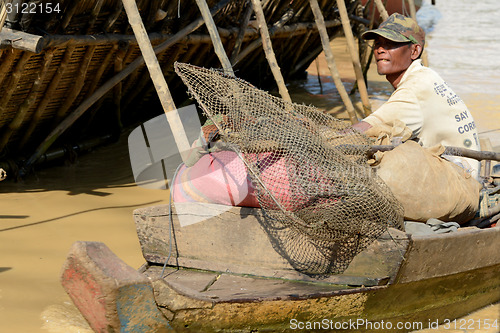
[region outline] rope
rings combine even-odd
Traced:
[[[169,205],[169,252],[166,260],[163,266],[162,273],[161,271],[160,278],[164,278],[164,273],[169,260],[170,260],[172,252],[172,230],[173,226],[172,207],[173,187],[174,186],[170,186]],[[177,168],[172,178],[172,185],[173,185],[179,170],[184,164],[185,163],[181,163]]]

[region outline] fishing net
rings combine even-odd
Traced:
[[[295,269],[306,274],[316,276],[343,272],[354,257],[390,227],[403,230],[403,209],[390,190],[374,173],[368,165],[366,152],[370,143],[367,137],[352,130],[348,124],[321,112],[314,107],[287,102],[258,89],[243,80],[229,76],[217,70],[211,70],[177,62],[174,68],[203,110],[216,126],[223,141],[242,159],[256,189],[257,198],[266,216],[262,224],[267,232],[274,247]]]

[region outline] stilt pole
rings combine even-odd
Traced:
[[[368,95],[366,83],[364,79],[363,73],[359,57],[359,54],[356,50],[354,38],[347,11],[346,6],[344,0],[337,0],[337,5],[340,15],[343,28],[350,54],[352,60],[355,73],[356,79],[362,102],[365,116],[371,114],[371,106]]]
[[[262,43],[265,54],[278,87],[281,96],[286,102],[291,102],[291,98],[289,94],[287,89],[273,50],[270,36],[260,0],[252,0],[253,9],[256,15],[257,21],[262,38]]]
[[[221,40],[214,21],[209,8],[205,0],[195,0],[198,6],[206,25],[210,35],[216,53],[221,63],[226,74],[234,76],[234,73],[232,67]]]
[[[175,142],[182,156],[184,152],[188,152],[190,148],[188,140],[181,121],[177,112],[171,112],[177,110],[159,64],[158,60],[151,44],[136,4],[135,0],[122,0],[124,7],[133,30],[142,54],[149,71],[152,80],[172,131]]]
[[[358,123],[354,107],[342,82],[333,56],[333,52],[330,46],[330,42],[324,22],[324,18],[319,6],[317,0],[309,0],[311,7],[313,13],[315,18],[316,24],[318,28],[321,40],[327,63],[331,73],[332,78],[344,104],[345,104],[351,123],[354,124]]]
[[[374,0],[378,10],[382,19],[383,20],[385,21],[388,17],[389,16],[387,11],[381,0]]]
[[[0,31],[1,31],[7,17],[7,10],[5,2],[5,0],[0,0]]]

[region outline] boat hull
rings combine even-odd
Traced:
[[[326,327],[354,332],[369,331],[383,327],[395,332],[404,332],[430,327],[446,320],[452,320],[500,300],[500,264],[450,275],[411,282],[383,286],[350,288],[346,286],[309,283],[278,279],[267,279],[216,272],[168,268],[164,273],[165,278],[160,278],[162,266],[151,266],[145,269],[142,276],[122,275],[108,268],[122,262],[102,244],[89,242],[80,242],[74,245],[70,257],[78,258],[82,252],[89,260],[73,260],[73,264],[66,264],[63,275],[63,285],[77,305],[86,304],[86,309],[79,308],[96,332],[105,332],[104,327],[127,332],[138,330],[138,323],[152,327],[154,331],[201,332],[218,332],[222,331],[241,332],[259,331],[280,332],[293,331],[310,324],[319,332]],[[86,284],[79,280],[78,286],[65,276],[74,271],[84,271],[88,281],[94,281]],[[106,285],[101,281],[113,278],[116,283]],[[135,289],[135,298],[125,294]],[[95,282],[99,285],[100,293],[95,293]],[[87,248],[100,248],[98,253]],[[135,302],[124,302],[123,299],[133,299]],[[156,304],[158,308],[152,308],[150,304]],[[119,295],[115,299],[108,295]]]
[[[363,260],[353,260],[345,274],[334,275],[327,278],[313,277],[290,272],[289,262],[276,255],[277,249],[263,245],[268,239],[263,227],[259,234],[259,209],[229,208],[231,216],[239,215],[231,221],[207,219],[199,223],[183,226],[175,224],[177,217],[173,216],[172,238],[177,245],[168,257],[169,224],[164,205],[136,210],[134,215],[145,258],[149,261],[139,273],[124,263],[102,244],[89,242],[76,242],[63,269],[62,285],[96,332],[103,332],[102,327],[111,327],[116,331],[137,331],[138,323],[148,323],[158,330],[186,332],[248,332],[257,330],[263,332],[295,331],[305,325],[315,325],[319,332],[327,326],[353,332],[372,331],[381,325],[395,332],[402,332],[435,326],[444,321],[458,318],[482,307],[500,301],[500,254],[497,249],[500,239],[500,228],[483,229],[465,228],[453,233],[419,236],[405,235],[385,244],[402,242],[403,246],[393,247],[391,251],[402,251],[404,260],[386,262],[363,277],[360,269],[381,260],[376,248],[368,248],[360,254]],[[194,247],[181,246],[181,242],[189,242],[205,249],[205,255]],[[225,237],[215,237],[217,233],[227,236],[236,232],[239,227],[238,240]],[[218,265],[211,256],[219,254],[226,256]],[[175,259],[164,270],[162,263],[171,258]],[[253,258],[251,243],[260,248]],[[259,271],[257,258],[262,258],[263,269]],[[231,249],[221,253],[224,246]],[[134,290],[137,297],[129,297]],[[132,298],[135,302],[124,302]],[[244,226],[248,232],[242,232]]]

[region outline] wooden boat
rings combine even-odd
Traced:
[[[456,232],[444,234],[410,235],[392,228],[354,258],[344,273],[322,277],[306,275],[294,269],[294,259],[286,253],[273,236],[272,227],[260,209],[191,203],[175,204],[170,218],[168,205],[138,209],[133,213],[143,254],[147,262],[138,272],[117,258],[103,243],[78,242],[73,245],[62,272],[62,284],[78,308],[96,332],[122,331],[127,332],[163,331],[198,332],[267,332],[339,330],[356,332],[376,330],[402,332],[436,326],[446,320],[452,320],[477,309],[500,300],[500,253],[497,248],[500,241],[500,228],[463,228]],[[191,219],[192,224],[186,223],[186,218]]]
[[[61,145],[73,142],[77,139],[113,134],[118,135],[123,127],[150,119],[162,112],[147,70],[142,64],[140,51],[120,0],[57,0],[37,5],[31,0],[9,1],[6,23],[0,33],[1,46],[0,55],[0,157],[5,160],[17,157],[27,158],[37,150],[45,150],[55,142]],[[157,56],[175,100],[179,105],[187,100],[186,89],[173,72],[173,62],[177,61],[216,68],[221,67],[195,1],[168,1],[146,0],[136,2],[152,43],[157,48]],[[267,0],[263,9],[283,76],[286,80],[303,75],[304,71],[322,50],[320,39],[308,1]],[[260,43],[260,35],[252,16],[250,1],[207,0],[208,6],[213,9],[213,17],[223,44],[238,76],[263,88],[270,89],[275,85]],[[342,29],[335,5],[328,1],[322,1],[320,5],[329,35],[333,39]],[[347,7],[355,19],[361,5],[355,0],[346,0]],[[43,147],[38,146],[44,139],[50,141]]]

